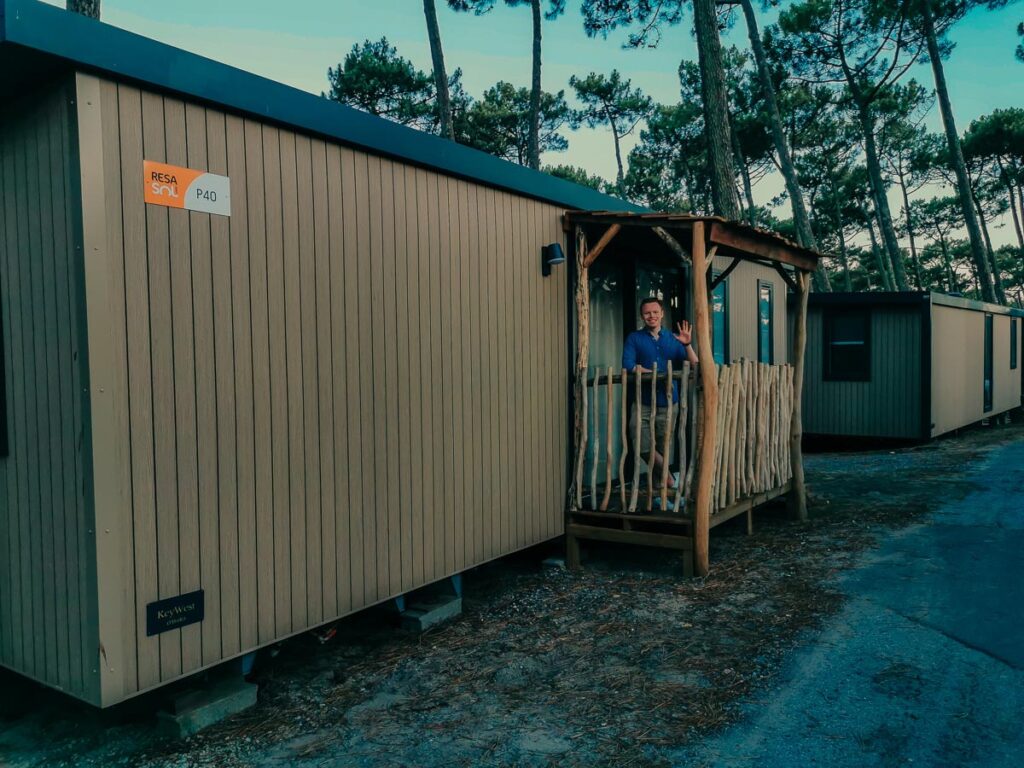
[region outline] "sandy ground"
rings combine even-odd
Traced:
[[[602,766],[722,765],[807,764],[807,754],[830,765],[882,764],[874,756],[896,754],[928,764],[928,751],[897,748],[924,721],[933,737],[959,744],[953,726],[983,725],[999,733],[980,744],[998,766],[1002,744],[1018,749],[1007,716],[1021,722],[1019,667],[1007,669],[1006,650],[967,653],[978,637],[956,637],[949,621],[929,629],[909,588],[937,567],[932,591],[958,583],[967,563],[934,560],[952,541],[946,537],[920,543],[957,509],[989,514],[986,534],[973,540],[970,558],[985,557],[1005,522],[993,499],[977,501],[995,476],[1006,478],[1001,497],[1020,487],[1005,462],[1024,451],[1024,429],[1018,426],[980,430],[918,448],[851,454],[818,454],[807,459],[812,519],[804,525],[789,520],[780,507],[758,515],[753,536],[747,537],[741,519],[713,531],[711,573],[706,579],[683,580],[678,556],[662,551],[591,545],[584,552],[585,571],[576,574],[540,564],[556,547],[539,548],[472,571],[465,576],[465,612],[461,619],[417,639],[396,632],[387,613],[373,610],[340,622],[337,636],[324,646],[308,634],[285,644],[259,667],[260,705],[187,741],[169,742],[155,736],[153,701],[99,714],[4,674],[0,678],[0,764],[15,766]],[[834,712],[856,711],[860,696],[887,703],[873,715],[876,728],[856,732],[860,753],[839,737],[850,730]],[[959,593],[948,607],[947,619],[965,599],[1013,617],[1020,611],[1005,600],[1019,591],[993,589],[981,596]],[[972,558],[970,568],[996,586],[1016,576],[1024,559],[1019,548],[998,548],[1004,570],[999,578]],[[885,588],[900,550],[895,542],[908,542],[933,556],[906,556],[898,587]],[[950,645],[964,655],[946,688],[942,680]],[[965,530],[980,524],[971,517],[946,521]],[[939,723],[927,720],[933,701],[947,718]],[[1015,687],[1018,699],[999,694]],[[1005,635],[1007,623],[988,636]]]

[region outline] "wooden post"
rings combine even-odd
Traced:
[[[664,512],[667,508],[669,467],[669,456],[671,448],[673,421],[673,366],[670,359],[667,363],[666,389],[665,391],[668,404],[666,418],[666,428],[662,448],[662,460],[660,510]]]
[[[607,372],[606,386],[607,390],[606,397],[606,473],[604,493],[599,511],[607,511],[611,495],[612,485],[612,471],[614,463],[612,434],[613,422],[613,369],[610,365]]]
[[[690,390],[690,443],[692,452],[686,472],[685,491],[685,500],[690,504],[688,515],[693,517],[693,505],[695,498],[695,490],[693,484],[693,480],[702,441],[702,417],[703,407],[701,403],[702,397],[699,393],[700,389],[697,378],[699,373],[695,367],[693,384]]]
[[[650,512],[653,508],[654,488],[654,457],[657,446],[655,425],[657,413],[657,402],[656,379],[658,371],[657,363],[654,363],[652,368],[650,394],[650,416],[649,431],[651,446],[647,461],[648,467],[647,498],[646,511]]]
[[[802,459],[802,417],[801,404],[804,373],[804,358],[805,352],[808,299],[810,274],[806,272],[800,272],[796,275],[798,290],[798,312],[795,321],[792,357],[793,361],[792,378],[792,406],[790,426],[790,461],[792,472],[792,490],[790,499],[792,507],[800,521],[807,520],[806,492]]]
[[[627,371],[623,368],[621,374],[621,446],[619,466],[619,476],[621,511],[627,511],[625,465],[628,448],[628,437],[627,432],[628,428],[627,381]]]
[[[711,484],[713,479],[715,450],[718,436],[715,431],[718,409],[718,386],[716,369],[710,337],[710,323],[706,277],[708,267],[705,256],[704,221],[694,221],[692,232],[692,255],[691,286],[695,314],[694,321],[697,340],[700,375],[703,387],[703,437],[699,457],[694,457],[698,463],[694,511],[694,568],[698,576],[706,576],[709,570],[709,539],[711,504]]]
[[[569,570],[580,570],[580,548],[578,538],[570,533],[566,533],[566,565]]]
[[[639,488],[639,474],[640,460],[642,401],[641,391],[642,381],[641,374],[638,366],[635,373],[635,385],[634,389],[635,403],[635,415],[633,451],[634,467],[629,512],[635,512],[637,507]]]
[[[679,466],[679,474],[673,506],[673,513],[678,514],[683,496],[687,473],[686,434],[686,428],[688,421],[689,375],[690,365],[689,361],[684,361],[682,369],[680,392],[677,422],[677,462]]]
[[[587,421],[586,416],[587,406],[586,377],[589,360],[589,298],[588,271],[585,265],[587,256],[587,242],[582,227],[576,227],[576,286],[575,301],[576,305],[577,357],[575,376],[575,391],[574,406],[576,462],[574,482],[574,493],[570,493],[570,511],[580,510],[582,503],[582,485],[587,436]]]
[[[593,453],[590,477],[590,510],[598,510],[598,503],[596,486],[597,474],[597,466],[599,461],[601,448],[600,441],[600,425],[598,416],[599,402],[599,389],[601,369],[597,368],[595,372],[592,395],[593,405],[592,404],[593,426],[591,442],[593,446]]]

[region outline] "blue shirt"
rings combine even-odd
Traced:
[[[665,329],[661,329],[656,340],[648,330],[642,329],[629,334],[625,341],[622,359],[622,367],[631,372],[638,364],[652,371],[656,363],[659,374],[666,372],[669,360],[673,363],[674,372],[680,370],[683,364],[688,358],[686,347]],[[657,386],[657,405],[664,408],[668,404],[663,383]],[[642,401],[644,405],[650,405],[649,382],[643,386]],[[672,386],[673,403],[678,402],[678,383],[674,381]]]

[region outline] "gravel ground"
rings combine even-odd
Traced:
[[[678,555],[664,551],[597,545],[586,546],[582,573],[541,566],[554,547],[538,548],[467,573],[463,617],[418,639],[396,632],[384,611],[369,611],[339,623],[337,636],[323,646],[310,634],[290,641],[258,668],[259,706],[186,741],[163,741],[155,735],[152,699],[112,713],[98,713],[5,675],[0,676],[0,766],[171,766],[660,766],[738,718],[743,700],[772,682],[786,658],[842,607],[845,599],[836,581],[879,536],[917,521],[944,502],[963,496],[974,487],[964,475],[994,446],[1024,439],[1024,428],[1013,426],[979,430],[917,448],[806,457],[811,517],[805,525],[789,520],[780,505],[755,516],[755,534],[748,537],[741,518],[712,532],[712,571],[706,579],[683,580]]]

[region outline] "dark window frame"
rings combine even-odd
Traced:
[[[1010,369],[1015,370],[1018,366],[1018,348],[1019,344],[1018,337],[1018,326],[1016,317],[1010,317]]]
[[[715,287],[715,291],[721,289],[723,298],[723,321],[722,362],[716,360],[716,364],[728,364],[730,360],[729,286],[729,279],[727,276],[719,285]],[[713,290],[710,295],[712,303],[711,317],[712,327],[712,332],[714,328],[714,311],[713,307],[714,299]],[[717,278],[721,274],[721,270],[712,271],[712,279]],[[713,333],[712,343],[713,353],[716,342],[716,338]]]
[[[872,378],[872,348],[871,313],[869,309],[863,308],[829,308],[822,312],[822,379],[826,381],[847,382],[870,382]],[[852,375],[848,372],[836,372],[833,365],[833,341],[834,325],[839,318],[858,318],[863,322],[863,329],[865,365],[862,372]]]
[[[993,349],[994,323],[992,314],[986,313],[984,317],[984,331],[983,354],[984,358],[983,369],[983,411],[987,413],[993,410],[994,392],[994,372]]]
[[[758,362],[765,362],[770,365],[775,365],[774,322],[774,284],[767,281],[757,280],[756,307],[757,356]],[[764,359],[761,328],[761,301],[762,289],[768,289],[768,324],[769,328],[768,337],[768,351],[767,360]]]

